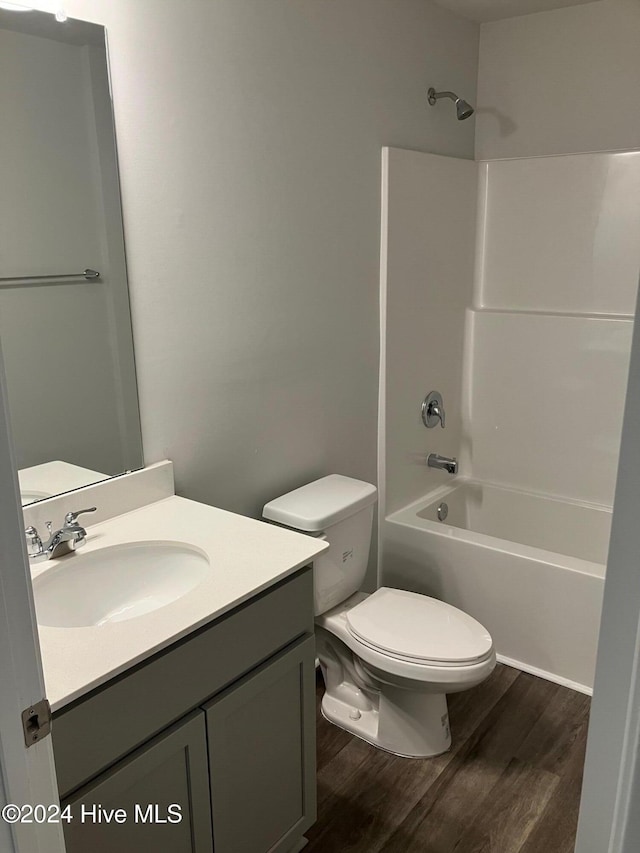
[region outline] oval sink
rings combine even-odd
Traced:
[[[206,578],[210,570],[209,560],[203,552],[192,546],[176,542],[137,542],[108,547],[85,554],[77,553],[61,558],[57,564],[34,579],[33,585],[37,619],[40,625],[54,627],[87,627],[128,620],[156,610],[177,600],[191,591]]]
[[[22,505],[47,498],[51,496],[50,493],[32,490],[28,490],[24,491],[21,490],[20,494],[21,500]]]

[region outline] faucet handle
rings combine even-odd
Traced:
[[[96,511],[97,507],[94,506],[76,511],[72,511],[68,512],[65,516],[64,522],[64,526],[67,527],[75,525],[79,516],[85,513],[91,513]]]
[[[424,426],[430,429],[440,424],[441,428],[445,428],[445,413],[442,396],[438,391],[431,391],[425,398],[421,407],[421,413]]]
[[[43,551],[43,544],[38,532],[34,526],[30,526],[25,529],[25,533],[27,545],[27,552],[30,558],[31,557],[39,556]]]
[[[434,417],[439,419],[441,428],[445,429],[445,412],[441,405],[436,402],[432,402],[428,407],[428,416]]]

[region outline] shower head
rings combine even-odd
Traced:
[[[448,91],[436,92],[432,86],[428,91],[428,103],[432,106],[436,104],[437,100],[443,98],[447,98],[455,102],[457,117],[460,121],[467,119],[474,113],[474,108],[468,102],[458,96],[453,92]]]
[[[464,120],[470,117],[474,112],[474,108],[467,102],[463,99],[459,98],[456,102],[456,106],[457,116],[458,120]]]

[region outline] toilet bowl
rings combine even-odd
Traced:
[[[265,505],[262,516],[274,522],[307,534],[327,538],[330,548],[314,562],[314,597],[317,652],[326,688],[320,709],[328,720],[381,749],[406,757],[423,758],[446,752],[452,742],[445,694],[472,688],[488,678],[497,661],[489,632],[468,614],[437,599],[409,591],[384,587],[370,594],[360,591],[367,568],[376,490],[373,485],[339,475],[331,475],[300,488]]]
[[[445,695],[474,687],[486,679],[495,666],[495,654],[490,636],[481,625],[466,614],[438,600],[413,593],[383,587],[373,594],[357,593],[340,605],[316,618],[316,635],[318,655],[326,687],[321,706],[325,718],[380,748],[405,757],[429,757],[445,752],[452,743]]]

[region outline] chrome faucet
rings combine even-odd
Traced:
[[[431,391],[425,398],[422,404],[421,410],[422,420],[425,426],[430,429],[435,427],[439,423],[442,428],[445,428],[445,413],[442,395],[437,391]]]
[[[46,523],[49,537],[44,544],[35,526],[30,526],[25,529],[27,544],[27,550],[30,560],[35,562],[43,560],[53,559],[71,553],[86,543],[87,530],[76,521],[81,514],[92,512],[96,512],[96,506],[82,510],[69,512],[65,515],[64,522],[61,528],[54,532],[50,521]]]
[[[432,468],[446,470],[449,474],[456,475],[458,468],[458,463],[456,457],[450,458],[434,453],[430,453],[427,459],[427,465]]]

